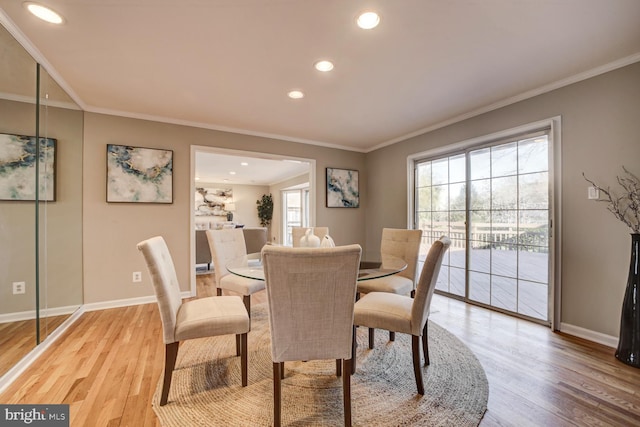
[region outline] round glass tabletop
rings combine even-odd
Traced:
[[[389,276],[404,270],[407,266],[406,262],[400,258],[388,256],[384,256],[382,262],[375,262],[361,261],[357,280],[362,281]],[[265,280],[263,266],[261,260],[261,253],[253,253],[231,261],[226,266],[228,271],[235,275],[255,280]]]

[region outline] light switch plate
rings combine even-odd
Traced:
[[[598,188],[592,186],[588,188],[588,199],[593,200],[599,199],[599,192]]]

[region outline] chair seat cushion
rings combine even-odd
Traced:
[[[240,334],[249,332],[250,328],[249,316],[241,298],[237,296],[220,296],[204,298],[183,302],[177,314],[175,336],[176,341],[212,336],[232,334]]]
[[[265,289],[265,281],[250,279],[231,274],[226,274],[220,281],[219,287],[223,289],[239,293],[246,296]]]
[[[380,292],[384,292],[402,295],[410,294],[408,293],[413,290],[413,281],[405,277],[397,275],[392,275],[390,276],[358,282],[357,291],[361,293]]]
[[[394,294],[385,292],[373,292],[365,295],[355,303],[354,312],[354,325],[387,330],[402,333],[412,334],[411,315],[411,311],[413,299],[407,296]],[[418,331],[416,335],[420,335],[420,327]]]

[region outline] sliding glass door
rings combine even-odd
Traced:
[[[549,139],[546,131],[498,142],[441,158],[416,161],[416,194],[415,199],[417,226],[424,230],[423,257],[433,241],[444,233],[452,239],[452,244],[440,275],[437,290],[476,303],[544,322],[549,321],[550,255],[550,233],[551,221],[549,171]]]

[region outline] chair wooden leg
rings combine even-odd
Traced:
[[[395,332],[393,331],[389,331],[389,341],[395,341]]]
[[[285,378],[285,362],[281,362],[280,365],[281,365],[280,370],[280,378],[283,379]]]
[[[340,359],[336,359],[336,376],[338,377],[342,376],[342,360]]]
[[[251,305],[250,300],[250,296],[244,296],[243,298],[243,302],[247,311],[247,312],[251,321],[250,308]],[[236,335],[236,356],[241,356],[241,350],[240,335]]]
[[[217,296],[222,296],[222,290],[221,288],[217,288],[216,291]]]
[[[412,334],[412,341],[413,363],[414,371],[418,394],[424,395],[424,388],[421,368],[420,351],[420,337]]]
[[[368,328],[369,350],[374,348],[375,334],[375,329],[373,328]]]
[[[425,366],[428,366],[430,363],[428,345],[428,322],[427,320],[423,329],[422,340],[424,359],[425,357]]]
[[[160,402],[160,406],[163,406],[167,403],[169,391],[172,379],[172,375],[175,365],[179,346],[179,342],[173,342],[175,343],[166,344],[165,349],[165,365],[163,383]]]
[[[273,362],[273,386],[274,384],[273,392],[274,402],[273,423],[274,427],[280,427],[281,425],[281,363],[277,362]]]
[[[344,360],[344,369],[343,369],[345,373],[343,377],[343,390],[344,412],[344,421],[345,427],[351,427],[352,423],[351,404],[351,375],[353,363],[353,359]]]
[[[354,375],[356,371],[356,347],[357,349],[356,340],[356,326],[353,326],[352,337],[351,362],[352,360],[351,367],[351,375]]]
[[[246,387],[248,383],[248,356],[247,333],[245,333],[240,335],[241,345],[240,344],[241,350],[241,369],[242,387]]]

